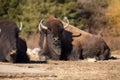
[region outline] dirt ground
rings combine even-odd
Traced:
[[[27,74],[17,74],[17,76],[13,75],[15,76],[9,75],[8,74],[6,75],[1,73],[0,76],[0,80],[120,80],[120,71],[119,73],[120,67],[120,55],[116,54],[118,55],[113,55],[113,56],[118,58],[115,60],[100,61],[94,62],[88,62],[87,60],[75,61],[57,61],[49,60],[47,64],[40,64],[37,60],[32,63],[24,64],[20,64],[6,63],[0,62],[0,65],[6,65],[10,66],[10,65],[19,67],[26,68],[26,67],[31,69],[38,68],[36,69],[41,69],[43,71],[50,71],[54,73],[54,75],[50,76],[51,75],[47,76],[40,76],[32,74],[28,76],[24,76]]]

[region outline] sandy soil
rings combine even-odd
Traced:
[[[27,74],[22,75],[24,74],[19,74],[19,76],[13,76],[2,74],[0,76],[0,80],[120,80],[120,71],[119,73],[120,67],[120,55],[113,55],[115,56],[119,59],[113,60],[104,61],[92,62],[88,62],[87,60],[75,61],[57,61],[49,60],[47,64],[41,64],[38,62],[37,61],[33,63],[25,64],[18,64],[6,63],[0,62],[0,65],[6,65],[10,66],[9,65],[25,68],[27,68],[25,67],[33,69],[35,68],[40,69],[44,71],[50,71],[54,73],[54,75],[50,76],[40,76],[32,74],[32,76],[23,76]]]

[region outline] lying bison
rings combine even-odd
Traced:
[[[16,62],[20,63],[29,62],[29,58],[26,53],[27,48],[26,41],[23,39],[19,37],[19,32],[20,32],[22,28],[22,24],[21,22],[21,26],[19,30],[17,26],[14,22],[2,19],[0,19],[0,61],[6,62],[4,61],[11,62]]]
[[[57,19],[52,17],[51,19],[50,17],[44,25],[42,20],[39,25],[40,35],[40,48],[42,49],[40,53],[39,52],[40,59],[42,56],[46,56],[52,59],[57,60],[76,60],[88,58],[95,58],[97,60],[105,60],[109,59],[110,55],[110,50],[106,43],[105,42],[102,38],[102,37],[88,33],[77,28],[71,25],[69,25],[69,21],[67,20],[68,23],[62,22],[61,21]]]

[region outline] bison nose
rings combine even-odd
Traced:
[[[52,43],[56,46],[60,46],[61,44],[60,40],[56,40]]]
[[[54,37],[55,42],[56,41],[60,39],[58,37]]]

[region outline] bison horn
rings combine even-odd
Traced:
[[[20,24],[19,30],[22,31],[23,25],[21,21]]]
[[[43,25],[43,18],[40,22],[38,28],[40,32],[42,27],[44,29],[46,30],[49,29],[47,27]]]
[[[67,21],[67,24],[63,27],[66,28],[69,26],[69,21],[67,17],[63,17],[65,18],[63,19]]]
[[[0,28],[0,34],[2,30]]]

